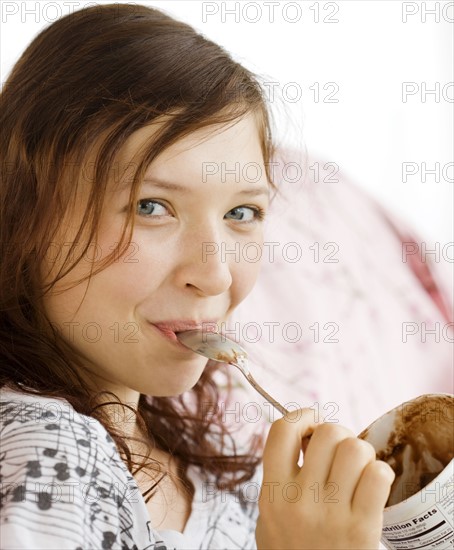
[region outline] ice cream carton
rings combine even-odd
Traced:
[[[396,475],[384,513],[384,520],[381,540],[384,546],[390,550],[452,550],[454,546],[454,396],[446,394],[426,394],[402,404],[380,417],[361,433],[359,437],[371,443],[376,450],[377,458],[386,462],[392,467]]]

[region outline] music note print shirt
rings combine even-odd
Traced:
[[[133,477],[122,460],[112,438],[97,420],[80,414],[65,400],[25,394],[3,387],[0,391],[0,549],[5,550],[48,550],[52,549],[91,550],[115,549],[122,550],[162,550],[255,549],[256,502],[246,501],[235,494],[218,491],[194,466],[189,468],[188,475],[194,484],[195,490],[191,514],[183,532],[154,529],[145,502]]]

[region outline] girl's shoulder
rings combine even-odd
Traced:
[[[40,425],[59,424],[68,419],[78,422],[82,422],[88,425],[91,424],[95,431],[99,431],[99,427],[103,428],[98,421],[90,417],[78,413],[68,401],[64,399],[46,396],[38,394],[30,394],[3,386],[0,390],[0,428],[4,429],[11,425],[14,427],[21,425],[33,423],[39,429]]]
[[[45,444],[43,456],[48,457],[55,457],[63,452],[68,460],[75,459],[79,460],[84,455],[90,452],[92,445],[96,443],[98,459],[101,452],[109,454],[117,450],[113,439],[99,421],[91,417],[78,413],[70,403],[64,399],[24,393],[8,388],[0,388],[0,430],[5,447],[19,446],[26,450],[32,448],[39,448]],[[35,456],[38,462],[40,457]]]
[[[146,511],[137,484],[121,459],[113,439],[97,420],[80,414],[65,400],[23,393],[3,388],[0,392],[0,435],[2,442],[0,456],[0,483],[2,540],[8,542],[8,548],[70,548],[107,547],[120,542],[128,549],[139,541],[149,544],[153,540],[148,532]]]

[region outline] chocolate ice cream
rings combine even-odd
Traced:
[[[439,475],[454,457],[454,397],[447,395],[424,395],[410,403],[404,404],[387,414],[393,414],[391,429],[385,445],[380,445],[377,437],[373,434],[374,424],[362,432],[359,437],[368,441],[374,446],[377,452],[377,458],[386,462],[392,467],[396,475],[391,490],[387,506],[396,504],[418,492]]]

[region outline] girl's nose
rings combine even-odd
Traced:
[[[239,243],[227,242],[214,232],[203,231],[203,238],[195,236],[189,237],[182,242],[181,253],[178,263],[176,279],[179,286],[195,288],[201,295],[218,295],[227,291],[232,283],[232,263],[238,260],[237,254],[228,254],[229,250],[236,250]]]

